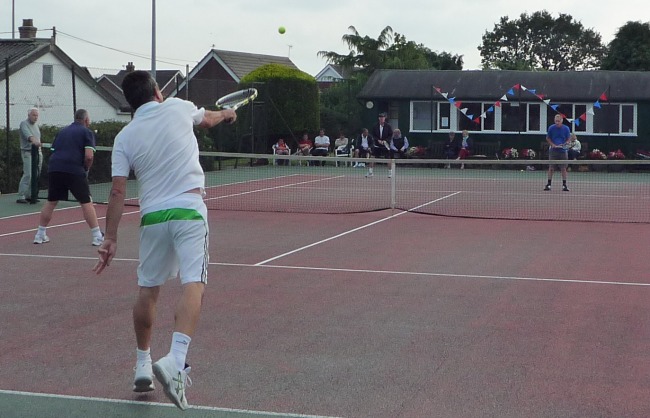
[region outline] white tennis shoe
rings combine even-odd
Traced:
[[[41,235],[37,233],[34,238],[34,244],[39,244],[48,243],[50,240],[48,236],[46,235],[45,234]]]
[[[94,246],[101,246],[104,240],[104,236],[103,232],[101,236],[99,236],[93,237],[92,240],[91,245]]]
[[[165,394],[179,409],[184,410],[189,407],[185,394],[186,387],[190,387],[192,383],[188,375],[191,369],[187,364],[183,371],[178,371],[176,366],[175,359],[168,355],[153,363],[153,373],[162,386]]]
[[[155,388],[153,380],[154,376],[153,373],[151,360],[145,362],[136,364],[134,368],[135,374],[133,387],[133,391],[138,393],[153,391]]]

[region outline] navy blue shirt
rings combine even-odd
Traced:
[[[51,148],[52,153],[49,159],[48,166],[48,172],[61,172],[84,176],[86,175],[86,170],[84,164],[86,147],[95,151],[95,137],[93,132],[82,124],[75,122],[70,125],[62,129],[56,136]]]

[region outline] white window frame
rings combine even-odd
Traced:
[[[458,130],[458,125],[459,117],[466,117],[463,115],[458,116],[459,110],[447,101],[434,100],[433,102],[428,100],[410,100],[410,115],[409,120],[410,128],[410,132],[416,133],[447,132]],[[582,122],[586,125],[586,130],[579,133],[582,135],[597,136],[605,136],[634,137],[638,136],[638,103],[611,103],[611,105],[619,105],[619,110],[618,133],[593,133],[594,120],[594,116],[587,111],[586,120]],[[528,135],[542,135],[546,133],[548,128],[547,123],[547,117],[553,110],[543,103],[527,102],[520,102],[520,106],[525,106],[526,110],[526,130],[521,132],[521,134]],[[415,130],[413,126],[413,108],[416,101],[434,105],[436,119],[433,130]],[[484,113],[490,106],[494,106],[494,115],[495,121],[494,126],[494,130],[486,130],[484,126],[484,119],[480,118],[481,130],[476,132],[482,132],[503,135],[518,135],[520,132],[503,132],[501,129],[502,111],[501,106],[495,106],[493,102],[472,101],[468,101],[472,103],[481,103]],[[539,105],[540,109],[540,130],[536,131],[529,130],[530,126],[528,115],[530,105]],[[633,114],[633,132],[623,132],[622,108],[631,106]],[[440,112],[442,104],[450,107],[449,127],[441,128],[441,121]],[[571,105],[574,120],[583,114],[576,115],[576,106],[585,106],[587,110],[593,109],[593,103],[565,103]],[[391,103],[391,116],[398,113],[394,108],[395,103]],[[390,123],[394,126],[392,121],[397,119],[391,118]]]

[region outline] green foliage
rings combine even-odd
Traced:
[[[365,75],[356,73],[353,77],[347,80],[335,83],[330,87],[324,90],[320,95],[321,105],[321,125],[326,131],[331,138],[338,136],[338,132],[342,130],[349,137],[354,136],[359,133],[362,127],[362,119],[364,107],[356,99],[357,94],[360,92],[367,79]]]
[[[240,84],[242,88],[254,86],[259,92],[258,102],[264,103],[264,108],[255,114],[255,137],[262,143],[255,150],[263,149],[267,153],[271,145],[280,137],[292,138],[299,137],[301,132],[306,130],[312,132],[317,131],[320,125],[318,88],[315,79],[310,75],[298,70],[280,64],[267,64],[255,70],[243,77]],[[251,112],[242,112],[238,117],[238,125],[245,127],[251,125]],[[246,139],[245,135],[239,137]]]
[[[2,152],[3,158],[1,159],[2,163],[0,165],[0,191],[5,194],[12,193],[16,193],[18,189],[18,184],[22,175],[22,160],[20,152],[19,137],[18,130],[13,130],[9,132],[8,145],[6,142],[6,131],[4,132],[3,139]]]
[[[635,22],[629,21],[617,31],[615,37],[609,45],[607,54],[603,61],[601,68],[603,70],[636,71],[650,71],[650,23]]]
[[[328,62],[341,66],[347,69],[357,69],[368,76],[376,69],[462,69],[463,62],[462,56],[450,54],[446,52],[438,53],[432,51],[423,45],[407,40],[403,34],[395,33],[391,27],[387,26],[382,30],[377,39],[360,35],[354,26],[347,28],[353,33],[344,35],[342,39],[347,44],[350,51],[347,55],[341,55],[332,51],[319,51],[318,56],[326,58]]]
[[[484,69],[547,70],[551,71],[584,70],[595,69],[599,67],[607,48],[602,43],[600,35],[591,29],[585,29],[580,22],[575,22],[570,15],[562,14],[555,20],[546,10],[529,15],[523,12],[517,20],[510,20],[507,16],[502,17],[492,32],[485,32],[482,38],[482,44],[478,48],[481,54]]]
[[[96,141],[96,145],[101,146],[113,146],[115,138],[122,128],[128,124],[124,122],[108,121],[103,121],[101,122],[92,123],[89,128],[95,132]]]

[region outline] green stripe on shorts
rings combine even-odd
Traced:
[[[197,210],[193,209],[174,208],[170,209],[162,210],[149,213],[142,216],[140,226],[146,226],[172,221],[186,221],[199,220],[204,221],[203,217]]]

